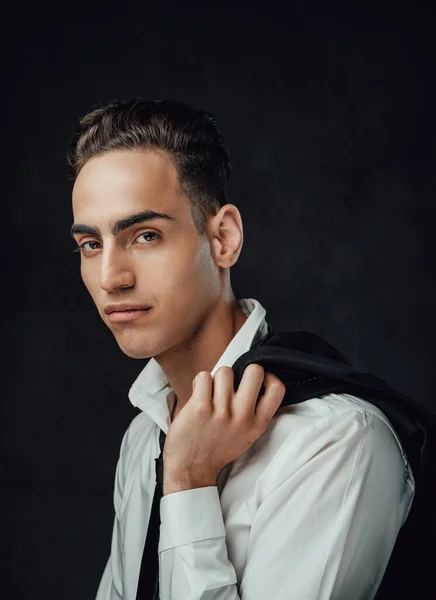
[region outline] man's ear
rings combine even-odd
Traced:
[[[216,264],[224,268],[230,267],[236,263],[242,249],[243,241],[243,228],[241,215],[237,207],[232,204],[225,204],[220,210],[208,223],[208,233],[210,241],[212,253]]]

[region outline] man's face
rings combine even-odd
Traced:
[[[86,244],[81,255],[81,276],[103,320],[112,332],[124,353],[133,358],[145,358],[157,355],[190,339],[219,298],[220,292],[220,272],[211,255],[209,239],[200,237],[192,219],[189,200],[180,190],[176,169],[167,156],[150,151],[129,150],[120,152],[111,152],[88,160],[75,181],[72,196],[74,223],[98,228],[101,234],[75,233],[74,238],[79,245]],[[128,303],[151,306],[150,310],[133,320],[122,322],[111,322],[104,310],[108,304]],[[118,220],[147,210],[168,214],[172,219],[157,218],[134,224],[114,235],[109,227]]]

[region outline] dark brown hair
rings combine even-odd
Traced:
[[[212,214],[216,214],[227,201],[227,183],[231,170],[229,152],[219,126],[210,113],[178,101],[168,100],[151,100],[136,98],[131,100],[116,100],[100,105],[80,119],[78,128],[69,143],[67,158],[70,169],[71,179],[75,180],[85,163],[91,158],[113,150],[150,149],[166,153],[177,169],[180,186],[190,201],[193,220],[200,235],[204,235],[207,217]]]

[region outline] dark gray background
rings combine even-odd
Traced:
[[[4,325],[14,361],[6,379],[3,490],[6,501],[2,599],[93,599],[110,550],[114,473],[122,435],[137,412],[128,401],[127,390],[146,362],[126,358],[100,318],[80,277],[79,256],[72,253],[71,183],[67,180],[66,148],[79,119],[99,101],[137,96],[180,99],[210,111],[221,124],[231,151],[233,169],[228,200],[241,209],[245,238],[242,254],[231,275],[236,297],[256,297],[264,306],[274,328],[305,329],[325,337],[359,369],[370,371],[436,411],[435,327],[436,284],[435,261],[434,40],[432,16],[418,5],[339,10],[298,3],[284,9],[277,5],[226,6],[153,4],[82,7],[72,2],[63,16],[42,8],[18,7],[3,24],[7,40],[3,55],[7,81],[3,131],[7,160],[5,207],[11,211],[4,237],[8,248],[3,295],[9,307]]]

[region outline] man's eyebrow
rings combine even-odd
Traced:
[[[154,219],[159,219],[176,220],[175,218],[169,215],[151,210],[147,210],[134,214],[130,215],[122,219],[118,220],[114,223],[110,223],[110,231],[114,236],[131,226],[136,224]],[[99,228],[83,224],[73,224],[70,231],[71,235],[78,234],[87,234],[101,236],[101,232]]]

